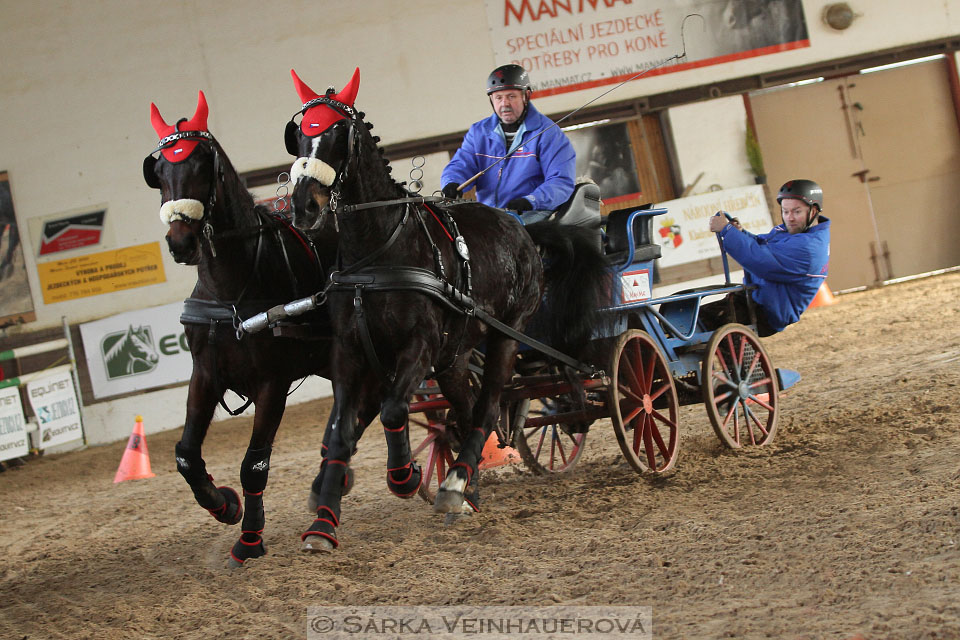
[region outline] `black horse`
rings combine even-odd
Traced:
[[[287,329],[310,332],[308,338],[277,337],[268,333],[243,337],[236,331],[241,319],[323,287],[327,267],[320,257],[334,255],[338,239],[332,226],[320,228],[307,238],[281,217],[256,204],[221,147],[207,130],[207,104],[201,91],[195,117],[168,126],[152,104],[152,123],[161,139],[156,151],[144,160],[144,177],[149,186],[162,190],[161,220],[169,225],[166,238],[170,252],[178,263],[197,266],[198,281],[181,317],[193,360],[184,429],[176,450],[177,468],[191,487],[198,503],[222,523],[235,524],[243,517],[241,536],[231,551],[231,566],[265,554],[262,538],[264,519],[262,494],[267,483],[272,443],[284,412],[288,390],[293,382],[312,373],[329,378],[330,322],[324,309],[303,317],[307,324]],[[215,410],[228,388],[255,403],[254,426],[240,472],[246,512],[233,488],[215,486],[205,467],[200,449]],[[322,481],[322,466],[316,485]]]
[[[304,535],[304,549],[332,549],[338,545],[335,529],[340,519],[341,470],[348,463],[358,435],[354,430],[359,405],[380,401],[380,419],[388,435],[390,481],[417,487],[421,472],[410,460],[409,436],[406,430],[410,397],[422,380],[432,372],[455,412],[460,452],[434,502],[437,512],[456,513],[464,509],[465,492],[471,487],[483,447],[500,414],[500,392],[512,375],[518,343],[508,332],[523,329],[538,307],[546,289],[550,291],[548,317],[553,346],[570,353],[587,343],[595,322],[599,299],[609,277],[595,235],[584,229],[543,222],[524,228],[513,215],[475,203],[460,203],[449,206],[415,197],[394,180],[364,116],[353,108],[359,82],[359,70],[341,93],[318,96],[292,74],[303,104],[301,123],[289,122],[286,133],[287,150],[298,157],[292,169],[295,224],[304,230],[338,220],[340,262],[325,293],[336,335],[332,356],[335,407],[328,424],[329,440],[328,461],[340,463],[329,469],[321,488],[317,519]],[[471,393],[467,363],[472,349],[484,343],[485,361],[480,391]]]

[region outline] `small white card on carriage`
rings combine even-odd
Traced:
[[[70,371],[68,371],[30,381],[27,386],[27,394],[39,425],[38,448],[43,449],[82,438],[83,434],[78,404]]]
[[[639,269],[641,270],[628,271],[621,274],[621,299],[623,303],[640,301],[650,299],[652,295],[650,284],[649,269]]]
[[[0,389],[0,461],[27,455],[29,451],[29,446],[22,406],[18,386]]]

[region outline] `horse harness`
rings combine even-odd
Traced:
[[[296,295],[299,287],[283,235],[284,228],[304,247],[322,280],[324,268],[315,244],[281,216],[264,213],[258,208],[253,209],[262,222],[256,226],[215,232],[210,217],[216,203],[217,185],[225,179],[220,156],[220,147],[211,133],[204,131],[178,131],[159,140],[157,148],[144,159],[144,176],[149,184],[157,179],[153,168],[158,159],[152,155],[182,139],[196,138],[209,143],[213,152],[213,179],[208,197],[200,220],[203,224],[202,237],[208,243],[213,258],[218,258],[213,236],[221,239],[240,238],[256,234],[256,246],[250,275],[245,279],[243,287],[235,300],[228,301],[220,300],[204,282],[198,281],[200,285],[213,299],[186,298],[180,320],[181,324],[208,326],[208,343],[213,349],[214,364],[217,359],[217,330],[221,324],[229,323],[239,341],[244,333],[240,329],[241,317],[247,317],[273,305],[276,300],[244,300],[249,285],[258,274],[263,248],[265,232],[272,231],[280,249],[292,289]],[[252,399],[246,397],[243,406],[236,410],[231,410],[221,396],[220,405],[231,415],[239,415],[252,403]],[[219,367],[213,366],[215,388],[221,388],[217,373]],[[174,214],[174,218],[187,223],[191,220],[182,214]]]

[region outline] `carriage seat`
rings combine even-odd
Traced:
[[[607,217],[605,237],[606,241],[605,251],[609,264],[620,264],[626,261],[629,253],[629,242],[632,234],[634,249],[634,262],[641,262],[654,260],[661,257],[661,246],[653,241],[652,219],[654,215],[639,215],[634,218],[631,231],[627,229],[630,214],[638,210],[651,208],[653,204],[647,204],[640,206],[616,210],[609,213]]]
[[[552,218],[561,224],[584,226],[595,229],[598,247],[602,247],[602,235],[600,229],[601,217],[600,210],[601,200],[599,186],[591,182],[578,183],[569,199],[557,209]]]

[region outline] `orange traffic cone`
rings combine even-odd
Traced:
[[[491,433],[482,451],[481,458],[478,468],[483,469],[487,469],[514,463],[522,461],[519,455],[515,448],[509,447],[500,448],[497,433]]]
[[[143,429],[142,416],[137,415],[135,425],[113,482],[117,483],[128,480],[156,477],[154,473],[152,473],[147,446]]]
[[[823,306],[828,306],[836,303],[837,301],[827,285],[825,280],[821,285],[818,291],[808,308],[811,308]]]

